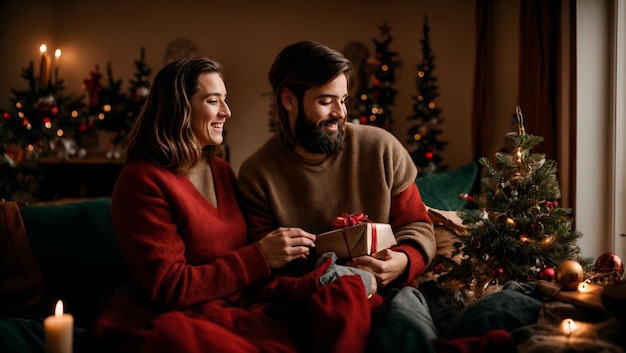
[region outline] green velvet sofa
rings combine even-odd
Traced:
[[[130,282],[131,278],[114,236],[110,213],[110,197],[59,204],[53,204],[19,207],[14,202],[0,202],[0,352],[44,352],[42,319],[52,314],[57,300],[63,300],[66,311],[75,317],[75,353],[88,351],[87,346],[89,331],[105,299],[117,288]],[[426,204],[436,209],[453,210],[465,207],[465,202],[457,196],[461,193],[474,191],[477,185],[478,167],[475,162],[454,170],[423,177],[416,180]]]

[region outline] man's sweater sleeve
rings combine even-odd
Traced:
[[[426,267],[432,260],[435,254],[436,248],[436,240],[432,223],[428,215],[427,210],[421,198],[416,184],[412,183],[407,189],[392,198],[392,202],[390,219],[390,223],[394,232],[399,244],[392,249],[398,251],[403,251],[409,258],[409,266],[405,279],[404,284],[409,284],[416,278],[423,273]]]

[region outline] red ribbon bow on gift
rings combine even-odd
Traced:
[[[337,229],[350,226],[356,225],[360,223],[369,222],[368,216],[363,213],[357,214],[353,214],[343,213],[337,217],[333,220],[332,225],[333,229]]]
[[[367,215],[363,213],[357,214],[353,214],[343,213],[337,217],[333,220],[332,225],[333,229],[338,229],[356,225],[362,223],[368,222],[373,224],[371,228],[372,229],[371,233],[372,241],[370,250],[370,254],[376,253],[377,249],[377,239],[376,226],[373,221],[369,220]],[[352,257],[350,247],[345,231],[342,232],[344,241],[350,257]]]

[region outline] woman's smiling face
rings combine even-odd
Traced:
[[[211,145],[220,145],[223,141],[223,132],[224,124],[231,115],[231,111],[226,101],[227,94],[224,81],[218,73],[204,73],[199,76],[197,90],[191,97],[191,126],[194,134],[202,146]]]

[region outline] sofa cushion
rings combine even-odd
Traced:
[[[416,178],[416,183],[420,191],[423,202],[428,206],[441,210],[458,210],[466,207],[466,202],[458,196],[463,193],[472,193],[476,187],[478,172],[478,163],[471,163],[459,168],[446,172],[438,173]]]
[[[110,198],[103,198],[56,205],[43,205],[22,207],[21,213],[33,253],[45,280],[45,289],[41,304],[47,313],[51,313],[57,300],[63,299],[67,312],[74,314],[77,325],[90,325],[100,308],[101,300],[112,290],[130,281],[130,276],[114,235],[110,212]]]
[[[521,327],[536,323],[538,318],[542,303],[538,300],[527,295],[513,290],[501,290],[484,296],[474,303],[464,308],[455,318],[451,323],[444,337],[449,338],[476,336],[481,336],[494,329],[502,329],[510,332]]]
[[[457,260],[462,256],[462,252],[452,255],[458,250],[458,243],[463,242],[459,237],[467,235],[467,229],[457,211],[453,211],[439,210],[426,206],[429,216],[432,220],[437,244],[436,254]],[[426,270],[416,281],[417,285],[436,279],[440,276],[435,274],[431,264]]]

